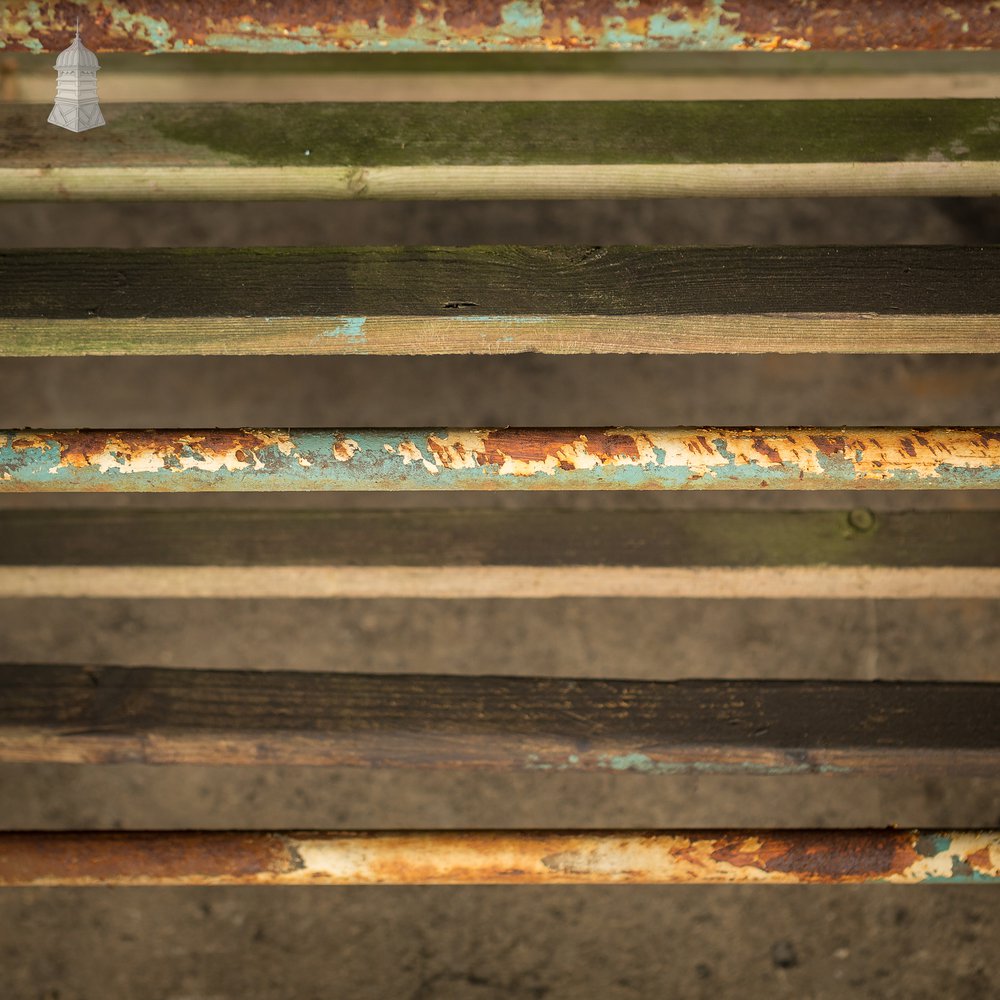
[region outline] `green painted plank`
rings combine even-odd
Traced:
[[[601,102],[172,105],[132,104],[105,107],[108,126],[68,138],[47,124],[39,107],[24,105],[0,107],[0,198],[160,199],[387,198],[484,198],[670,196],[693,194],[1000,194],[1000,117],[995,100],[964,100]]]
[[[19,106],[0,108],[0,151],[5,169],[21,166],[153,165],[280,166],[393,166],[468,165],[932,162],[1000,161],[1000,111],[995,100],[951,100],[904,101],[644,102],[325,104],[126,105],[109,108],[108,127],[75,137],[72,144],[38,117],[37,109]]]

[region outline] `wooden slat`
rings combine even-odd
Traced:
[[[995,775],[1000,761],[1000,684],[777,681],[701,681],[655,682],[500,677],[215,671],[144,668],[2,665],[0,671],[0,762],[193,764],[270,764],[501,769],[774,774],[839,773]]]
[[[988,352],[1000,350],[1000,247],[898,247],[742,248],[558,247],[74,250],[0,251],[0,355],[163,354],[344,354],[543,353]]]
[[[764,55],[700,51],[659,53],[495,53],[486,58],[477,53],[357,53],[277,55],[165,53],[152,60],[138,54],[101,54],[100,94],[102,102],[295,102],[452,101],[791,100],[1000,98],[1000,52],[974,51],[769,53]],[[0,55],[0,99],[44,104],[52,99],[53,60],[22,54]]]
[[[192,885],[567,884],[1000,884],[1000,831],[831,829],[827,830],[719,830],[299,832],[190,832],[0,833],[0,886]]]
[[[44,108],[22,105],[0,106],[0,199],[113,200],[241,200],[295,198],[570,198],[703,196],[880,195],[1000,195],[1000,131],[995,128],[995,101],[957,100],[718,102],[574,102],[349,104],[131,104],[105,107],[107,126],[75,136],[72,144],[46,123]]]
[[[103,103],[148,102],[192,103],[241,101],[287,103],[302,101],[344,102],[517,101],[616,101],[649,100],[684,101],[731,100],[811,100],[1000,98],[1000,74],[972,72],[844,75],[816,75],[790,79],[783,74],[739,76],[591,75],[540,73],[409,73],[391,72],[327,75],[316,73],[225,73],[221,74],[143,73],[101,74],[100,96]],[[5,82],[0,65],[0,99],[43,104],[52,99],[51,67],[47,65],[48,74],[12,75]],[[2,83],[7,82],[9,96],[5,97]]]
[[[771,428],[668,428],[320,429],[0,431],[0,492],[88,492],[500,490],[767,489],[1000,489],[1000,428]]]
[[[711,598],[1000,598],[1000,511],[873,512],[863,509],[849,511],[419,510],[398,511],[206,510],[93,510],[7,511],[0,513],[0,598],[450,598],[652,597]]]
[[[645,51],[706,50],[771,51],[921,49],[951,50],[1000,48],[1000,36],[994,6],[986,0],[887,0],[877,3],[853,0],[833,6],[819,5],[813,0],[703,0],[623,7],[614,0],[540,0],[531,4],[518,0],[444,0],[331,4],[326,0],[297,0],[293,3],[248,4],[234,0],[215,0],[165,5],[154,0],[85,0],[83,7],[86,43],[97,50],[148,52],[326,52],[339,50],[397,52],[432,51]],[[0,10],[0,49],[56,52],[70,42],[82,4],[40,4],[31,0],[7,0]]]

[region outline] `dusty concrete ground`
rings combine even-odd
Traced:
[[[0,996],[11,1000],[137,998],[600,998],[985,998],[999,993],[1000,906],[984,888],[416,888],[9,890],[0,895]],[[953,678],[1000,681],[1000,617],[996,601],[555,601],[0,602],[0,660],[39,670],[52,661],[275,669],[524,673],[648,678],[721,677]],[[309,425],[644,423],[1000,423],[1000,367],[994,358],[525,358],[496,359],[68,359],[0,362],[0,426]],[[290,768],[0,767],[0,817],[5,828],[686,826],[765,825],[1000,825],[999,780],[675,777],[550,774],[492,775]],[[997,208],[988,202],[797,201],[464,205],[1,206],[2,246],[542,242],[978,242],[1000,240]],[[571,503],[733,505],[742,497],[570,497]],[[990,496],[864,498],[871,505],[996,505]],[[857,496],[752,496],[754,505],[859,504]],[[278,497],[283,504],[441,502],[441,498]],[[263,503],[262,498],[168,498],[170,503]],[[557,498],[475,497],[463,502],[552,503]],[[82,502],[145,503],[148,499],[89,497]]]

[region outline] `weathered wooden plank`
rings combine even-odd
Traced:
[[[1000,597],[1000,511],[871,512],[865,509],[834,511],[439,510],[374,511],[86,509],[0,512],[0,598],[403,598],[698,597],[721,598]]]
[[[344,74],[298,73],[136,73],[102,73],[100,87],[101,103],[162,102],[189,103],[246,101],[284,103],[307,101],[369,102],[492,101],[603,101],[810,100],[1000,98],[1000,75],[982,72],[806,75],[765,74],[704,76],[638,75],[484,72],[411,73],[399,72]],[[52,99],[51,66],[47,75],[10,73],[6,78],[0,64],[0,99],[42,104]]]
[[[67,144],[34,105],[0,106],[0,199],[243,200],[286,198],[556,198],[890,194],[1000,195],[1000,139],[994,100],[961,100],[714,102],[570,102],[349,104],[126,104],[103,109],[109,127],[86,132]]]
[[[339,76],[395,74],[480,76],[525,74],[584,78],[595,75],[622,76],[739,76],[745,79],[779,74],[804,80],[817,75],[837,75],[847,80],[854,76],[989,74],[1000,72],[1000,50],[898,50],[885,51],[815,50],[807,53],[784,51],[760,53],[702,50],[692,51],[588,51],[575,53],[515,51],[484,54],[476,52],[370,52],[300,53],[168,52],[151,61],[146,53],[102,51],[101,68],[115,74],[179,74],[222,79],[233,74],[314,76],[318,74]],[[17,73],[51,78],[53,66],[46,54],[5,51],[4,64],[14,66]]]
[[[0,430],[0,492],[129,492],[394,490],[787,489],[1000,489],[1000,428],[771,428],[563,428],[290,430],[284,429],[197,430]]]
[[[218,671],[137,668],[0,665],[0,762],[192,764],[270,764],[445,768],[772,774],[831,773],[936,773],[994,775],[1000,762],[1000,684],[777,681],[699,681],[655,682],[505,677]]]
[[[297,832],[60,832],[0,834],[0,886],[192,885],[611,884],[994,884],[1000,883],[1000,831],[830,829],[826,830],[720,830]]]
[[[816,52],[810,53],[631,52],[519,53],[468,54],[456,53],[353,53],[290,55],[203,54],[167,53],[152,61],[141,54],[101,54],[100,94],[103,103],[165,101],[174,102],[441,101],[773,100],[1000,98],[1000,52]],[[0,57],[0,100],[47,103],[53,95],[53,59],[21,53]]]
[[[252,5],[225,0],[166,5],[148,0],[79,0],[74,5],[34,0],[8,0],[0,10],[0,49],[55,52],[68,45],[81,11],[85,20],[87,45],[99,51],[304,53],[346,50],[396,52],[444,51],[699,50],[778,51],[1000,48],[1000,36],[993,4],[985,0],[888,0],[875,4],[852,0],[830,7],[807,0],[712,0],[624,6],[611,0],[536,0],[479,0],[474,5],[458,0],[330,3],[318,0]]]
[[[0,355],[155,354],[349,354],[723,352],[988,352],[1000,350],[1000,247],[804,247],[800,248],[502,247],[459,248],[185,249],[0,251]]]

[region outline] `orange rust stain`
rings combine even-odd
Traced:
[[[60,449],[60,466],[82,468],[94,463],[99,456],[112,455],[123,462],[130,462],[144,455],[152,455],[164,461],[178,458],[187,450],[205,459],[220,458],[232,455],[240,462],[249,462],[255,452],[279,442],[276,437],[258,433],[251,430],[183,432],[149,430],[145,431],[119,431],[112,434],[100,431],[77,431],[60,433],[57,439]]]
[[[810,435],[810,439],[819,451],[827,457],[843,457],[846,446],[846,439],[842,436]]]
[[[566,468],[573,469],[572,463],[566,464],[565,455],[579,449],[603,462],[623,457],[638,461],[641,456],[635,438],[626,434],[592,430],[564,433],[550,430],[505,428],[487,432],[483,437],[483,452],[476,456],[479,464],[502,465],[506,460],[543,462],[553,457]]]
[[[654,15],[690,24],[691,32],[720,23],[731,31],[732,41],[718,43],[732,48],[783,49],[866,49],[996,48],[998,40],[995,12],[985,0],[952,0],[948,5],[932,2],[861,3],[825,5],[806,0],[725,0],[721,10],[700,0],[632,0],[626,5],[605,0],[542,0],[537,6],[539,21],[528,37],[515,41],[524,47],[591,48],[607,44],[610,23],[655,47],[673,47],[670,38],[650,37]],[[253,16],[234,0],[214,0],[207,12],[204,4],[180,4],[163,0],[136,0],[129,4],[92,5],[87,41],[96,50],[140,51],[173,46],[175,40],[185,40],[188,46],[227,47],[217,36],[234,35],[261,40],[295,38],[307,29],[315,47],[348,49],[401,39],[423,47],[460,40],[485,48],[512,42],[505,18],[511,0],[342,0],[334,5],[314,0],[257,6]],[[59,9],[42,23],[30,15],[27,0],[12,0],[14,24],[24,24],[10,41],[18,49],[29,37],[53,52],[69,44],[74,19],[68,4],[48,5]],[[117,21],[111,8],[125,6],[130,15],[154,17],[166,27],[166,38],[153,38],[133,25]]]
[[[358,450],[358,446],[355,441],[341,437],[336,440],[332,447],[332,452],[334,456],[338,461],[345,462],[350,461],[354,456]]]
[[[973,870],[992,874],[995,870],[990,851],[988,847],[984,847],[969,854],[966,859],[967,862]]]
[[[435,457],[440,465],[446,468],[456,465],[464,465],[467,459],[468,453],[460,441],[446,443],[437,437],[429,436],[427,440],[428,449]]]
[[[762,437],[754,437],[753,444],[754,450],[765,456],[771,461],[780,465],[784,464],[780,453]]]
[[[112,833],[32,833],[4,835],[0,855],[0,885],[26,885],[50,882],[106,882],[127,881],[249,879],[258,876],[290,873],[298,866],[294,855],[280,835],[253,833],[170,833],[116,832]]]
[[[720,843],[712,852],[712,859],[738,867],[751,866],[766,872],[794,875],[803,880],[824,882],[876,877],[902,872],[920,858],[914,847],[912,835],[906,832],[870,831],[852,839],[849,848],[822,831],[799,832],[794,838],[775,834],[763,840],[738,836]]]

